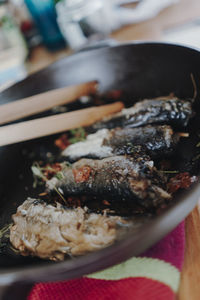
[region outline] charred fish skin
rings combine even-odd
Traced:
[[[120,227],[127,226],[131,223],[120,217],[103,215],[93,213],[89,214],[86,209],[79,208],[71,209],[66,208],[57,203],[53,206],[48,204],[41,200],[37,201],[34,199],[28,198],[23,204],[18,207],[17,211],[12,217],[14,223],[10,230],[10,241],[14,248],[18,249],[23,256],[31,255],[39,257],[43,259],[48,259],[57,261],[65,259],[66,254],[76,256],[82,255],[90,252],[104,248],[110,245],[116,240]]]
[[[47,191],[53,193],[56,187],[65,197],[76,195],[80,195],[101,196],[112,201],[123,201],[130,200],[146,208],[150,208],[157,207],[161,204],[167,203],[171,199],[171,195],[164,190],[164,183],[163,176],[160,176],[153,165],[153,161],[148,156],[135,158],[128,156],[115,156],[100,160],[84,159],[79,160],[70,167],[63,170],[63,179],[59,180],[54,177],[51,180],[47,181]]]
[[[127,127],[132,128],[146,125],[151,124],[166,124],[180,128],[186,127],[189,121],[193,114],[192,109],[192,102],[189,100],[181,100],[176,98],[170,99],[162,99],[158,98],[160,99],[144,100],[136,103],[133,107],[125,109],[118,113],[106,118],[101,121],[94,124],[92,128],[95,131],[103,128],[107,128],[109,129],[117,127]]]
[[[146,152],[153,158],[164,156],[172,153],[175,147],[179,140],[179,135],[174,133],[172,128],[167,125],[160,125],[154,126],[148,125],[144,127],[132,128],[117,128],[109,130],[107,129],[102,129],[93,134],[88,135],[85,141],[76,143],[69,146],[62,152],[62,155],[67,157],[70,161],[74,161],[84,157],[85,158],[103,158],[118,155],[123,155],[127,154],[130,155],[134,154],[138,152]]]
[[[135,132],[135,134],[134,138],[132,142],[130,141],[133,145],[139,145],[153,158],[159,158],[163,156],[170,155],[175,149],[179,141],[180,137],[178,134],[174,133],[173,129],[168,125],[160,125],[154,126],[148,125],[148,126],[136,128],[127,128],[127,132],[126,135],[128,136],[130,130],[130,134],[132,130],[133,136]],[[124,129],[123,132],[116,132],[116,136],[114,138],[116,141],[119,133],[119,140],[121,134],[125,134],[126,129]],[[117,149],[116,154],[120,154],[119,149],[118,151]],[[122,152],[121,154],[126,154]]]

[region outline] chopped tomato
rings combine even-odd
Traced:
[[[106,201],[108,200],[103,200],[103,204],[109,206],[110,206],[110,202]]]
[[[59,163],[56,163],[52,164],[48,164],[45,166],[45,170],[43,172],[44,176],[48,179],[50,179],[57,173],[62,169],[60,164]]]
[[[122,91],[120,90],[112,90],[106,93],[106,97],[108,97],[112,99],[116,99],[116,100],[120,98],[122,95]]]
[[[62,150],[66,149],[70,144],[70,142],[68,138],[67,134],[65,134],[61,135],[58,139],[54,140],[56,141],[54,142],[57,147]]]
[[[80,183],[87,181],[89,179],[91,171],[91,168],[88,166],[84,166],[84,167],[77,169],[73,169],[73,173],[75,181],[75,182]]]
[[[181,188],[186,189],[190,187],[190,186],[194,181],[194,175],[192,178],[188,172],[184,172],[184,173],[177,174],[175,177],[171,178],[168,184],[168,190],[170,193],[174,193]]]

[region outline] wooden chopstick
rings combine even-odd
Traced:
[[[74,101],[80,97],[86,95],[90,94],[94,94],[97,90],[97,81],[92,81],[90,82],[83,83],[76,85],[70,86],[53,90],[39,94],[19,100],[6,104],[0,105],[0,125],[28,116],[50,109],[55,106],[66,104]]]
[[[108,115],[120,111],[124,106],[122,102],[116,102],[116,103],[104,105],[97,107],[93,107],[60,114],[42,118],[32,120],[0,127],[0,146],[16,143],[41,137],[46,136],[79,127],[84,126],[88,126]]]

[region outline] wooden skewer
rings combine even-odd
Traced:
[[[52,107],[61,105],[69,103],[74,101],[80,97],[86,95],[95,93],[97,89],[97,80],[89,82],[57,89],[46,92],[29,97],[9,103],[1,105],[0,108],[0,125],[28,116],[51,109]]]
[[[108,115],[114,113],[119,112],[124,106],[122,102],[116,102],[116,103],[104,105],[97,107],[93,107],[60,114],[42,118],[32,120],[0,127],[0,146],[11,144],[24,141],[33,139],[54,134],[75,128],[83,126],[88,126]]]

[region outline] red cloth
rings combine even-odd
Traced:
[[[159,282],[150,279],[142,278],[131,278],[114,281],[102,280],[83,278],[84,279],[71,280],[67,282],[63,282],[42,284],[38,284],[32,291],[29,297],[29,300],[78,300],[82,299],[87,300],[103,300],[101,299],[110,300],[131,300],[129,299],[138,300],[175,300],[175,295],[171,289],[167,286]]]
[[[85,278],[60,282],[50,283],[40,283],[35,285],[29,295],[28,300],[95,300],[127,300],[131,299],[144,300],[175,300],[175,290],[161,278],[157,280],[150,278],[149,270],[152,271],[152,278],[157,269],[152,268],[148,269],[147,263],[151,264],[155,262],[155,268],[157,268],[157,263],[161,262],[162,269],[158,271],[164,274],[166,271],[166,277],[175,274],[177,279],[183,263],[185,239],[184,228],[184,221],[177,228],[153,247],[144,253],[141,257],[142,265],[144,272],[144,276],[134,274],[134,276],[116,280]],[[122,274],[124,278],[124,275],[123,263],[122,266]],[[144,264],[142,256],[143,257],[147,258]],[[145,271],[147,272],[147,276],[145,276]]]

